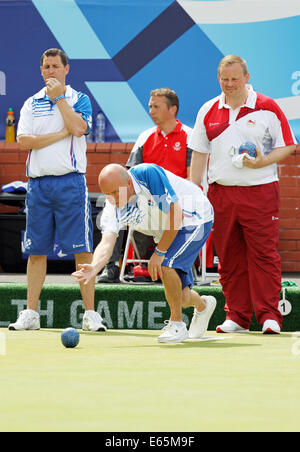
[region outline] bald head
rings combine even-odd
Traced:
[[[101,192],[105,194],[110,201],[118,207],[122,207],[125,203],[126,204],[130,196],[134,193],[133,186],[131,179],[126,169],[120,165],[116,164],[109,164],[103,168],[98,177],[98,182]]]
[[[98,183],[101,190],[108,185],[113,184],[115,185],[115,183],[122,184],[126,183],[126,182],[128,178],[129,177],[126,169],[120,165],[116,164],[110,164],[106,166],[105,166],[100,173],[98,179]]]

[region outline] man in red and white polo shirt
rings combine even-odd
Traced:
[[[176,92],[168,88],[161,88],[151,91],[149,103],[149,113],[155,125],[153,128],[148,129],[140,134],[132,150],[126,165],[129,168],[142,163],[151,163],[156,164],[182,178],[189,178],[190,172],[191,152],[187,147],[187,141],[193,129],[181,123],[177,118],[179,107],[179,100]],[[118,263],[121,253],[121,249],[124,235],[120,232],[112,257],[100,276],[96,279],[98,283],[102,283],[119,282],[119,270]],[[134,238],[139,251],[142,257],[148,248],[153,242],[152,237],[135,232]]]
[[[245,60],[234,55],[228,55],[221,60],[218,70],[218,78],[222,93],[202,106],[199,111],[191,138],[188,145],[193,151],[191,167],[191,180],[197,184],[202,182],[205,169],[208,165],[209,198],[214,208],[215,218],[213,231],[216,250],[220,263],[220,280],[226,301],[225,307],[226,319],[223,324],[217,327],[217,332],[241,332],[248,331],[254,310],[258,323],[262,325],[262,333],[281,333],[282,317],[278,309],[281,286],[281,266],[279,254],[277,250],[279,234],[279,187],[276,163],[282,160],[295,150],[296,141],[285,116],[274,100],[254,91],[248,83],[250,77]],[[252,161],[244,158],[240,166],[234,164],[240,145],[247,141],[255,143],[257,155]]]
[[[141,133],[136,142],[132,150],[126,166],[131,167],[141,163],[154,163],[183,178],[188,178],[189,176],[191,153],[187,148],[187,141],[192,129],[182,123],[176,118],[178,113],[179,105],[178,97],[175,92],[167,88],[153,90],[150,95],[149,108],[149,113],[156,126]]]

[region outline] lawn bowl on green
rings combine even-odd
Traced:
[[[63,345],[67,348],[73,348],[77,346],[79,342],[80,338],[80,336],[78,332],[75,328],[69,327],[70,328],[66,328],[61,334],[61,340]]]

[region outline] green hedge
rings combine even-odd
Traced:
[[[169,309],[165,300],[163,287],[159,285],[95,285],[95,308],[102,315],[109,329],[162,329],[164,320],[169,318]],[[40,302],[41,328],[64,328],[70,326],[81,329],[82,316],[84,312],[79,286],[75,284],[52,285],[45,284],[41,293]],[[0,327],[5,327],[10,323],[15,321],[19,312],[26,307],[26,284],[0,284]],[[300,288],[286,288],[286,299],[292,304],[292,312],[284,318],[282,331],[300,331]],[[209,330],[214,330],[218,324],[222,323],[225,317],[224,308],[224,297],[219,287],[203,286],[198,286],[194,288],[201,294],[214,295],[217,300],[217,306],[209,325]],[[194,310],[189,308],[183,310],[184,319],[188,325]],[[254,331],[260,331],[261,327],[253,316],[252,324],[250,329]]]

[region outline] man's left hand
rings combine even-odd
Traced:
[[[243,161],[243,166],[244,166],[255,169],[260,168],[261,168],[268,165],[266,157],[264,156],[258,148],[256,148],[256,152],[257,154],[256,158],[252,160],[253,159],[244,158]]]
[[[155,253],[153,253],[149,261],[148,266],[148,270],[151,277],[152,281],[156,281],[160,276],[162,273],[161,265],[163,261],[165,256],[159,256]]]

